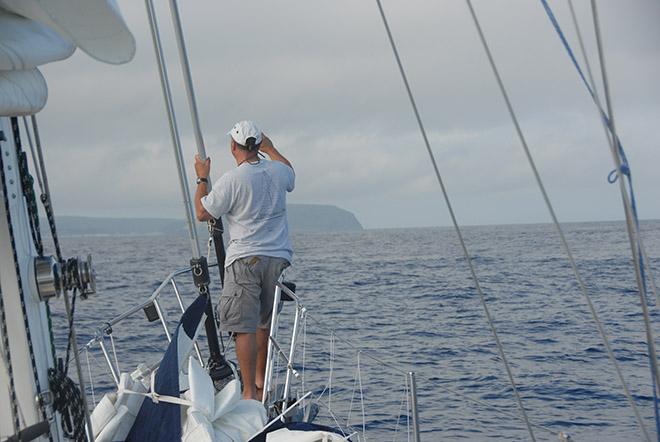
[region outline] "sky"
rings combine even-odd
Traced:
[[[442,226],[451,222],[386,36],[375,1],[339,0],[325,1],[181,0],[180,8],[207,152],[212,159],[212,179],[233,167],[227,132],[236,120],[254,119],[295,167],[297,182],[289,203],[333,204],[353,212],[366,228]],[[184,218],[184,212],[144,1],[118,0],[138,47],[134,61],[119,67],[100,63],[78,50],[70,59],[41,67],[49,86],[49,101],[38,117],[56,213],[63,215]],[[548,214],[463,0],[382,0],[459,224],[467,225],[550,222]],[[477,0],[473,2],[529,146],[561,222],[624,219],[618,186],[606,183],[614,163],[597,113],[538,0]],[[641,218],[660,219],[660,5],[656,0],[599,0],[598,5],[616,126],[632,168]],[[193,157],[196,149],[166,0],[156,0],[191,189],[194,182]],[[590,61],[596,67],[597,53],[588,0],[574,1]],[[566,1],[549,1],[575,50],[579,52]]]

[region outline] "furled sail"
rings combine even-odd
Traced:
[[[135,51],[135,40],[125,23],[115,0],[0,0],[0,116],[30,115],[42,109],[47,99],[47,86],[37,67],[43,64],[68,58],[78,47],[97,60],[113,64],[126,63],[133,58]]]

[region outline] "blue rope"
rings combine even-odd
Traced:
[[[565,36],[557,20],[555,15],[546,0],[540,0],[549,18],[580,77],[596,105],[605,124],[613,138],[621,160],[620,173],[627,179],[632,212],[633,217],[638,233],[637,242],[641,279],[645,294],[648,294],[645,271],[645,263],[643,257],[641,240],[639,234],[639,221],[635,196],[634,194],[631,170],[621,142],[615,133],[613,127],[609,118],[600,105],[594,91],[587,80],[576,58],[574,53]],[[656,388],[656,381],[653,369],[653,362],[651,358],[650,343],[647,342],[650,369],[653,387],[654,414],[658,441],[660,442],[660,413]],[[616,169],[609,173],[608,178],[608,183],[615,183],[619,175]],[[648,306],[648,298],[645,300]]]

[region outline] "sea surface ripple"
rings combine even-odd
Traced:
[[[368,230],[356,233],[294,234],[295,259],[287,278],[297,283],[297,291],[309,313],[300,335],[305,347],[297,352],[295,365],[302,376],[294,382],[294,390],[322,394],[320,420],[367,431],[367,440],[405,440],[406,421],[406,371],[416,372],[422,440],[524,440],[528,438],[475,287],[454,232],[448,228]],[[465,227],[464,235],[530,421],[551,430],[535,429],[538,440],[556,440],[560,430],[570,434],[578,441],[641,440],[641,435],[553,227],[549,225]],[[652,390],[641,309],[627,236],[622,222],[568,224],[564,227],[579,268],[649,432],[654,433]],[[147,298],[171,271],[188,266],[190,244],[186,237],[146,236],[62,237],[62,246],[66,255],[93,253],[97,274],[99,293],[75,305],[79,345],[84,346],[107,321]],[[156,363],[167,345],[159,322],[148,323],[141,311],[112,328],[120,369],[131,372],[139,362]],[[114,386],[97,344],[81,354],[85,374],[89,357],[96,402]],[[643,235],[653,275],[660,277],[660,221],[643,222]],[[57,349],[63,355],[67,334],[61,303],[53,302]],[[172,331],[180,314],[171,289],[162,296]],[[195,298],[190,278],[183,276],[178,279],[186,304]],[[653,296],[648,299],[656,339],[660,312]],[[217,270],[213,269],[212,294],[218,298]],[[290,321],[292,307],[285,305],[283,322]]]

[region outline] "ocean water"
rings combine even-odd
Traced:
[[[286,279],[296,282],[308,314],[300,335],[302,345],[293,363],[301,376],[294,381],[294,392],[311,391],[321,404],[320,422],[350,428],[367,440],[407,440],[406,372],[415,371],[422,440],[524,440],[528,437],[467,266],[452,228],[369,230],[362,232],[294,235],[295,259]],[[560,430],[569,433],[578,441],[641,440],[641,436],[552,225],[520,225],[510,226],[465,227],[464,236],[530,420],[543,428],[534,429],[538,440],[556,440]],[[641,311],[624,223],[565,224],[566,236],[648,430],[654,435],[652,391]],[[147,297],[170,272],[186,266],[190,256],[188,239],[157,236],[62,237],[62,245],[65,255],[93,253],[97,274],[99,293],[76,305],[79,344],[84,345],[104,323]],[[141,311],[114,328],[114,341],[121,370],[130,371],[140,362],[157,363],[166,345],[160,323],[148,323]],[[114,386],[97,345],[81,355],[85,373],[91,372],[94,382],[94,398],[88,388],[88,398],[97,401]],[[654,275],[660,279],[660,221],[643,222],[643,234]],[[55,302],[56,345],[63,352],[67,332],[59,304]],[[171,331],[179,317],[171,289],[162,295]],[[189,277],[178,279],[186,303],[195,297]],[[653,299],[649,300],[655,335],[659,334],[660,313]],[[283,308],[284,329],[290,330],[291,305]],[[211,292],[218,298],[217,270]],[[225,339],[231,359],[231,344]]]

